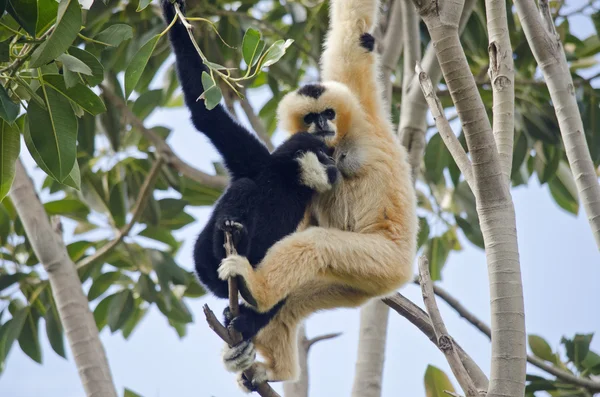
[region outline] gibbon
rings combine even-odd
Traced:
[[[390,294],[412,278],[418,226],[416,210],[416,195],[412,184],[406,150],[396,140],[382,97],[373,37],[369,32],[377,19],[378,0],[331,0],[330,15],[331,20],[321,64],[323,83],[309,85],[287,95],[279,104],[278,115],[281,127],[291,133],[302,130],[321,135],[334,150],[334,158],[342,177],[333,189],[316,195],[309,206],[304,224],[306,228],[282,239],[270,248],[260,264],[253,268],[244,256],[232,256],[224,260],[218,270],[221,279],[236,276],[242,276],[260,314],[266,312],[283,299],[285,303],[267,326],[260,331],[253,340],[256,349],[264,358],[264,362],[256,362],[255,379],[247,379],[239,372],[238,382],[243,389],[251,392],[261,381],[285,381],[295,379],[298,373],[297,352],[297,325],[302,319],[319,310],[341,307],[356,307],[373,298]],[[225,349],[224,359],[226,367],[240,371],[252,364],[251,356],[256,352],[244,345]],[[234,327],[243,325],[236,322]]]
[[[221,261],[226,255],[224,247],[224,231],[230,231],[238,254],[247,257],[251,264],[259,264],[270,247],[279,240],[295,231],[302,220],[309,201],[315,193],[328,191],[337,180],[338,172],[330,155],[332,151],[321,138],[307,132],[295,134],[270,154],[267,148],[253,135],[231,117],[221,104],[208,111],[202,100],[196,100],[204,90],[201,80],[202,71],[207,70],[191,41],[184,25],[178,21],[169,31],[169,36],[176,59],[177,69],[187,107],[191,110],[192,121],[195,127],[206,135],[222,156],[231,177],[229,186],[217,202],[208,222],[196,241],[194,252],[195,270],[202,284],[216,296],[222,298],[228,298],[228,283],[218,278],[217,269]],[[246,319],[243,314],[252,310],[242,305],[238,328],[245,340],[251,338],[262,327],[267,324],[283,303],[284,299],[265,313],[255,314]],[[168,24],[176,13],[170,0],[162,0],[163,14]],[[227,324],[232,320],[226,311],[225,315]],[[181,9],[185,6],[183,0],[177,0]]]

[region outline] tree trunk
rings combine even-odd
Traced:
[[[298,380],[295,382],[284,382],[283,387],[284,397],[308,397],[309,393],[308,361],[308,349],[309,351],[308,341],[306,335],[306,328],[303,322],[298,329],[298,358],[300,369],[300,374]]]
[[[35,191],[33,184],[19,159],[16,164],[16,172],[13,186],[10,195],[26,233],[36,255],[47,272],[53,295],[83,386],[88,397],[117,397],[105,352],[100,340],[96,325],[78,276],[75,265],[69,256],[59,231],[53,230],[46,213]]]

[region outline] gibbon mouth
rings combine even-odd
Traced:
[[[331,130],[319,130],[315,132],[314,131],[314,135],[323,138],[331,137],[335,135],[335,132]]]

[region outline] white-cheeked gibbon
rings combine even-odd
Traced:
[[[266,312],[285,299],[284,303],[276,315],[253,339],[253,344],[265,361],[257,363],[256,378],[249,380],[239,373],[239,385],[249,390],[262,381],[293,381],[298,374],[297,351],[297,326],[302,319],[319,310],[341,307],[357,307],[372,298],[388,295],[412,278],[418,226],[415,191],[412,184],[406,150],[396,140],[383,100],[373,36],[369,33],[377,20],[378,0],[331,0],[330,16],[331,20],[321,64],[323,82],[305,86],[283,98],[278,109],[279,124],[288,132],[307,131],[323,136],[328,144],[334,148],[334,158],[342,177],[332,190],[318,194],[311,202],[299,231],[279,241],[270,248],[258,267],[253,268],[245,257],[233,256],[225,259],[219,268],[219,275],[223,280],[235,276],[242,276],[260,314]],[[224,360],[228,370],[241,371],[251,364],[255,353],[247,341],[231,348],[225,347]]]

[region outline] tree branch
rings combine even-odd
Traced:
[[[252,127],[258,136],[266,145],[269,151],[273,151],[274,147],[263,122],[257,115],[254,110],[246,95],[246,91],[244,88],[243,93],[246,99],[240,100],[240,104],[250,123]]]
[[[578,192],[588,217],[592,232],[598,247],[600,248],[600,186],[584,133],[583,123],[575,95],[574,85],[560,37],[556,32],[552,18],[549,12],[547,0],[540,0],[540,8],[539,13],[534,0],[515,0],[515,6],[527,40],[546,81],[556,113],[568,160],[572,170]]]
[[[419,257],[419,269],[423,299],[435,333],[438,345],[445,355],[453,373],[461,386],[467,397],[475,397],[479,394],[474,384],[462,363],[459,356],[452,337],[449,335],[438,308],[433,290],[433,285],[429,271],[429,263],[425,256]]]
[[[227,185],[228,178],[222,176],[206,174],[190,165],[176,155],[168,144],[157,134],[153,131],[146,128],[141,120],[133,113],[124,100],[103,83],[101,89],[106,98],[112,102],[115,106],[121,110],[123,114],[136,129],[147,139],[153,144],[159,156],[164,158],[165,163],[180,173],[201,184],[213,188],[220,189],[224,189]]]
[[[104,349],[100,340],[96,324],[88,305],[88,300],[83,291],[74,263],[70,258],[62,238],[52,226],[35,190],[34,186],[19,159],[16,163],[15,177],[10,196],[35,254],[47,272],[56,306],[79,373],[80,378],[87,396],[117,397],[117,395]]]
[[[431,81],[428,76],[423,70],[418,62],[415,69],[418,74],[418,77],[422,92],[429,107],[440,135],[468,184],[472,189],[474,188],[473,173],[471,163],[467,155],[445,116],[444,110],[441,103],[436,95]]]
[[[127,236],[133,227],[137,222],[143,211],[148,197],[152,194],[154,183],[160,172],[163,161],[162,157],[159,156],[154,162],[150,171],[143,183],[142,187],[140,189],[136,202],[131,212],[132,216],[129,222],[118,231],[115,238],[98,250],[92,255],[81,260],[76,264],[77,270],[93,262],[101,259],[123,240],[124,237]]]
[[[343,333],[339,332],[337,333],[333,333],[321,335],[313,338],[306,341],[306,348],[309,349],[315,344],[322,341],[332,339],[339,337]]]
[[[383,40],[383,48],[381,58],[382,80],[384,84],[384,99],[389,109],[392,104],[392,91],[391,76],[396,70],[403,47],[404,42],[402,39],[402,8],[401,3],[406,0],[394,0],[391,8],[389,20],[387,24],[387,28]]]
[[[414,325],[420,330],[440,349],[435,332],[428,316],[424,311],[415,304],[401,294],[397,293],[392,296],[382,299],[382,301]],[[462,363],[476,386],[478,390],[487,390],[488,386],[488,380],[485,374],[469,355],[464,351],[456,341],[454,341],[457,351]]]

